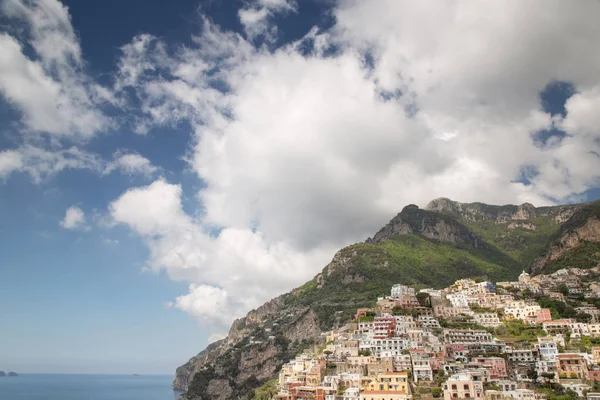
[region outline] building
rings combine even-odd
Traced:
[[[590,337],[596,338],[600,337],[600,323],[591,323],[589,324],[588,325],[588,330]]]
[[[535,346],[541,359],[554,361],[558,352],[558,347],[556,342],[553,337],[538,337],[537,342],[538,342]]]
[[[552,316],[549,308],[542,308],[536,312],[536,318],[535,323],[537,324],[541,324],[544,322],[550,321],[552,320]]]
[[[395,318],[391,317],[375,317],[373,323],[373,337],[376,339],[390,338],[396,334],[396,322]]]
[[[518,280],[519,282],[525,284],[530,284],[531,282],[531,275],[524,271],[519,275]]]
[[[491,343],[493,339],[492,334],[486,331],[481,330],[465,329],[444,329],[443,333],[445,342],[451,344],[458,344],[481,343]]]
[[[572,319],[558,319],[560,320],[547,321],[542,324],[543,328],[547,333],[551,334],[558,333],[562,333],[566,332],[570,330],[571,324],[575,321]]]
[[[461,399],[471,398],[482,399],[484,395],[483,383],[480,379],[480,377],[467,373],[453,374],[443,385],[444,400]]]
[[[415,291],[412,287],[400,284],[396,284],[392,286],[391,291],[391,297],[394,298],[400,298],[404,296],[415,296]]]
[[[468,368],[482,368],[488,371],[488,375],[491,380],[505,379],[509,377],[508,376],[505,359],[500,357],[474,357],[467,365]]]
[[[490,327],[494,328],[503,324],[499,319],[497,313],[475,313],[473,316],[474,321],[479,325],[486,327]]]
[[[508,360],[515,362],[526,363],[534,363],[537,359],[537,351],[530,349],[510,349],[506,351]]]
[[[588,373],[587,364],[584,358],[580,354],[572,353],[561,353],[557,355],[557,368],[560,380],[565,379],[588,379]]]
[[[433,381],[433,373],[432,368],[430,362],[430,357],[420,352],[411,352],[412,370],[413,375],[413,379],[415,382],[426,381]]]
[[[392,372],[379,375],[370,379],[363,392],[360,393],[360,400],[404,400],[409,399],[413,396],[410,395],[408,381],[408,372]]]
[[[535,321],[537,313],[541,308],[538,303],[532,302],[528,302],[520,300],[508,303],[504,308],[505,315],[507,318],[518,319],[525,321]]]
[[[473,311],[468,307],[455,307],[444,305],[435,305],[433,308],[434,315],[438,318],[443,318],[445,319],[455,317],[462,315],[472,315]]]

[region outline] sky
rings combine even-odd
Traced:
[[[262,303],[309,280],[325,266],[338,249],[371,236],[408,203],[423,206],[438,196],[465,202],[546,205],[590,201],[600,198],[600,104],[599,1],[529,1],[271,0],[144,0],[116,1],[0,0],[0,370],[65,373],[168,373],[227,332],[231,322]]]

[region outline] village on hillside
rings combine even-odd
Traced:
[[[483,279],[463,279],[442,290],[428,289],[417,290],[405,285],[394,285],[389,296],[378,298],[374,308],[358,309],[353,322],[326,333],[326,344],[311,354],[304,353],[282,366],[277,382],[271,382],[274,394],[271,398],[281,400],[354,400],[455,399],[518,400],[600,398],[600,266],[590,270],[564,269],[548,275],[531,276],[524,271],[515,282],[490,282]]]

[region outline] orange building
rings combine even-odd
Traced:
[[[588,373],[587,364],[584,358],[580,354],[570,353],[562,353],[557,355],[557,366],[559,377],[559,379],[562,374],[564,380],[565,375],[567,380],[573,378],[580,379],[588,379]]]

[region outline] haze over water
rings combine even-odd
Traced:
[[[22,374],[17,377],[6,377],[0,378],[0,399],[5,400],[125,400],[170,400],[177,399],[180,393],[173,391],[171,385],[173,377],[168,375],[145,375],[140,376],[128,375],[102,375]]]

